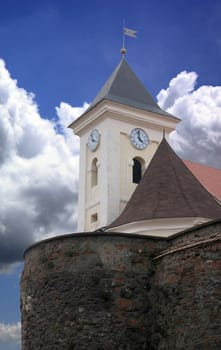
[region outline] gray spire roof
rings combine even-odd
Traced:
[[[156,152],[149,166],[146,170],[141,180],[124,210],[118,218],[109,226],[110,228],[119,226],[133,222],[148,220],[168,218],[201,217],[211,219],[221,218],[221,207],[211,194],[205,189],[197,179],[185,165],[183,161],[179,158],[169,145],[165,139],[163,139]]]
[[[140,81],[125,60],[123,58],[119,64],[113,72],[89,107],[86,112],[92,109],[96,105],[103,100],[108,100],[135,107],[155,113],[176,118],[160,108]]]

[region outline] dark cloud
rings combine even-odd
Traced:
[[[64,103],[57,108],[58,116],[58,123],[62,128],[62,133],[57,133],[53,122],[41,118],[33,95],[18,87],[17,82],[11,78],[9,73],[5,67],[4,61],[0,59],[0,196],[1,200],[0,207],[0,271],[6,270],[22,259],[24,250],[36,241],[56,235],[76,231],[78,180],[78,160],[79,144],[77,138],[64,126],[69,119],[74,120],[87,106],[74,108]]]
[[[25,208],[15,208],[11,207],[11,210],[7,210],[3,218],[1,218],[1,223],[5,228],[4,233],[0,235],[1,236],[0,255],[0,269],[5,267],[6,264],[12,264],[22,260],[23,252],[28,246],[34,242],[32,233],[33,227],[31,220],[25,220],[26,217]]]

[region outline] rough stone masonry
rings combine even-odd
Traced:
[[[221,350],[221,257],[220,253],[221,241],[221,221],[213,221],[178,234],[169,239],[112,233],[81,233],[57,237],[37,243],[26,251],[24,267],[21,283],[22,341],[22,350],[117,350],[143,350],[170,350],[174,349],[203,350]]]

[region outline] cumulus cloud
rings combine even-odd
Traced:
[[[31,244],[37,240],[61,233],[74,232],[76,227],[76,208],[78,188],[78,140],[66,126],[83,112],[87,107],[87,103],[82,107],[75,108],[63,103],[57,108],[58,119],[57,123],[41,118],[34,96],[18,86],[17,81],[12,79],[3,60],[0,60],[0,199],[0,236],[1,240],[0,251],[0,269],[6,270],[9,265],[21,260],[23,251]],[[58,131],[58,126],[63,129]]]
[[[157,96],[158,101],[160,104],[162,108],[166,110],[172,106],[173,106],[177,99],[188,94],[192,92],[196,83],[197,75],[195,72],[191,72],[187,73],[188,72],[184,71],[180,73],[174,78],[172,78],[167,89],[162,89]]]
[[[3,60],[0,60],[0,199],[0,236],[1,240],[0,253],[0,271],[6,271],[17,262],[21,260],[22,252],[31,244],[40,239],[63,233],[75,232],[77,214],[76,210],[78,187],[78,165],[79,145],[78,138],[73,136],[72,131],[66,127],[81,114],[85,111],[88,106],[87,102],[81,107],[73,107],[63,101],[56,109],[58,120],[55,122],[44,119],[40,116],[34,95],[19,87],[16,81],[11,78]],[[170,81],[169,88],[161,90],[158,96],[158,102],[161,107],[182,119],[177,129],[171,136],[171,143],[181,157],[220,167],[221,139],[221,87],[202,86],[195,90],[197,73],[183,71]]]
[[[14,324],[6,324],[0,323],[0,344],[9,343],[13,343],[20,344],[21,340],[21,324],[22,323],[18,322]]]
[[[180,118],[181,120],[180,124],[177,126],[176,131],[171,134],[170,141],[174,148],[182,158],[202,163],[216,167],[221,168],[220,156],[221,152],[221,86],[202,86],[196,89],[195,88],[197,77],[197,73],[183,71],[170,81],[168,88],[161,90],[157,97],[159,105],[170,113]]]
[[[73,134],[71,130],[69,129],[68,131],[67,127],[83,113],[89,106],[90,105],[86,102],[85,101],[82,107],[74,107],[65,102],[61,102],[59,106],[60,107],[56,107],[56,111],[59,118],[57,125],[58,130],[62,130],[63,134],[64,132],[66,136],[66,143],[68,143],[71,147],[75,154],[78,155],[79,153],[79,144],[78,139],[77,137],[73,138]]]
[[[64,102],[61,102],[59,107],[56,107],[56,109],[57,113],[60,118],[60,123],[66,128],[84,112],[89,106],[90,105],[86,102],[84,102],[83,107],[73,107],[70,105]]]

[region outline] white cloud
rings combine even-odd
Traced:
[[[221,86],[202,86],[194,90],[197,78],[195,71],[190,73],[183,71],[170,81],[168,89],[161,90],[157,97],[159,105],[170,113],[178,117],[182,120],[175,131],[171,134],[170,141],[172,145],[182,158],[189,159],[194,161],[204,163],[216,167],[221,168],[220,154],[221,154]]]
[[[62,124],[65,128],[67,127],[83,113],[89,106],[90,105],[86,102],[84,102],[83,107],[73,107],[70,105],[64,102],[61,102],[59,107],[56,107],[56,110]]]
[[[73,133],[72,130],[66,128],[82,114],[86,111],[85,110],[89,107],[89,104],[85,101],[82,107],[73,107],[65,102],[61,102],[59,107],[56,107],[56,111],[59,118],[57,125],[61,128],[63,133],[65,133],[66,137],[66,142],[71,148],[75,153],[77,156],[79,153],[79,141],[77,137],[73,137]]]
[[[87,103],[82,107],[75,108],[63,103],[57,108],[58,118],[57,124],[51,121],[41,118],[33,95],[18,87],[17,82],[11,78],[3,60],[0,60],[0,196],[1,200],[0,207],[0,236],[1,240],[0,255],[0,269],[6,270],[8,265],[13,264],[21,259],[23,251],[36,240],[42,239],[53,235],[75,231],[77,214],[76,210],[78,187],[78,156],[79,144],[78,140],[65,126],[78,116],[87,108]],[[62,129],[62,133],[56,131],[59,125]]]
[[[20,344],[21,340],[21,324],[22,323],[18,322],[14,324],[6,324],[0,323],[0,343],[11,343]]]
[[[157,98],[162,108],[166,110],[172,106],[178,98],[187,95],[193,91],[196,82],[197,76],[198,75],[194,72],[187,73],[186,71],[182,71],[182,72],[178,74],[175,78],[172,78],[167,89],[162,89],[157,96]]]

